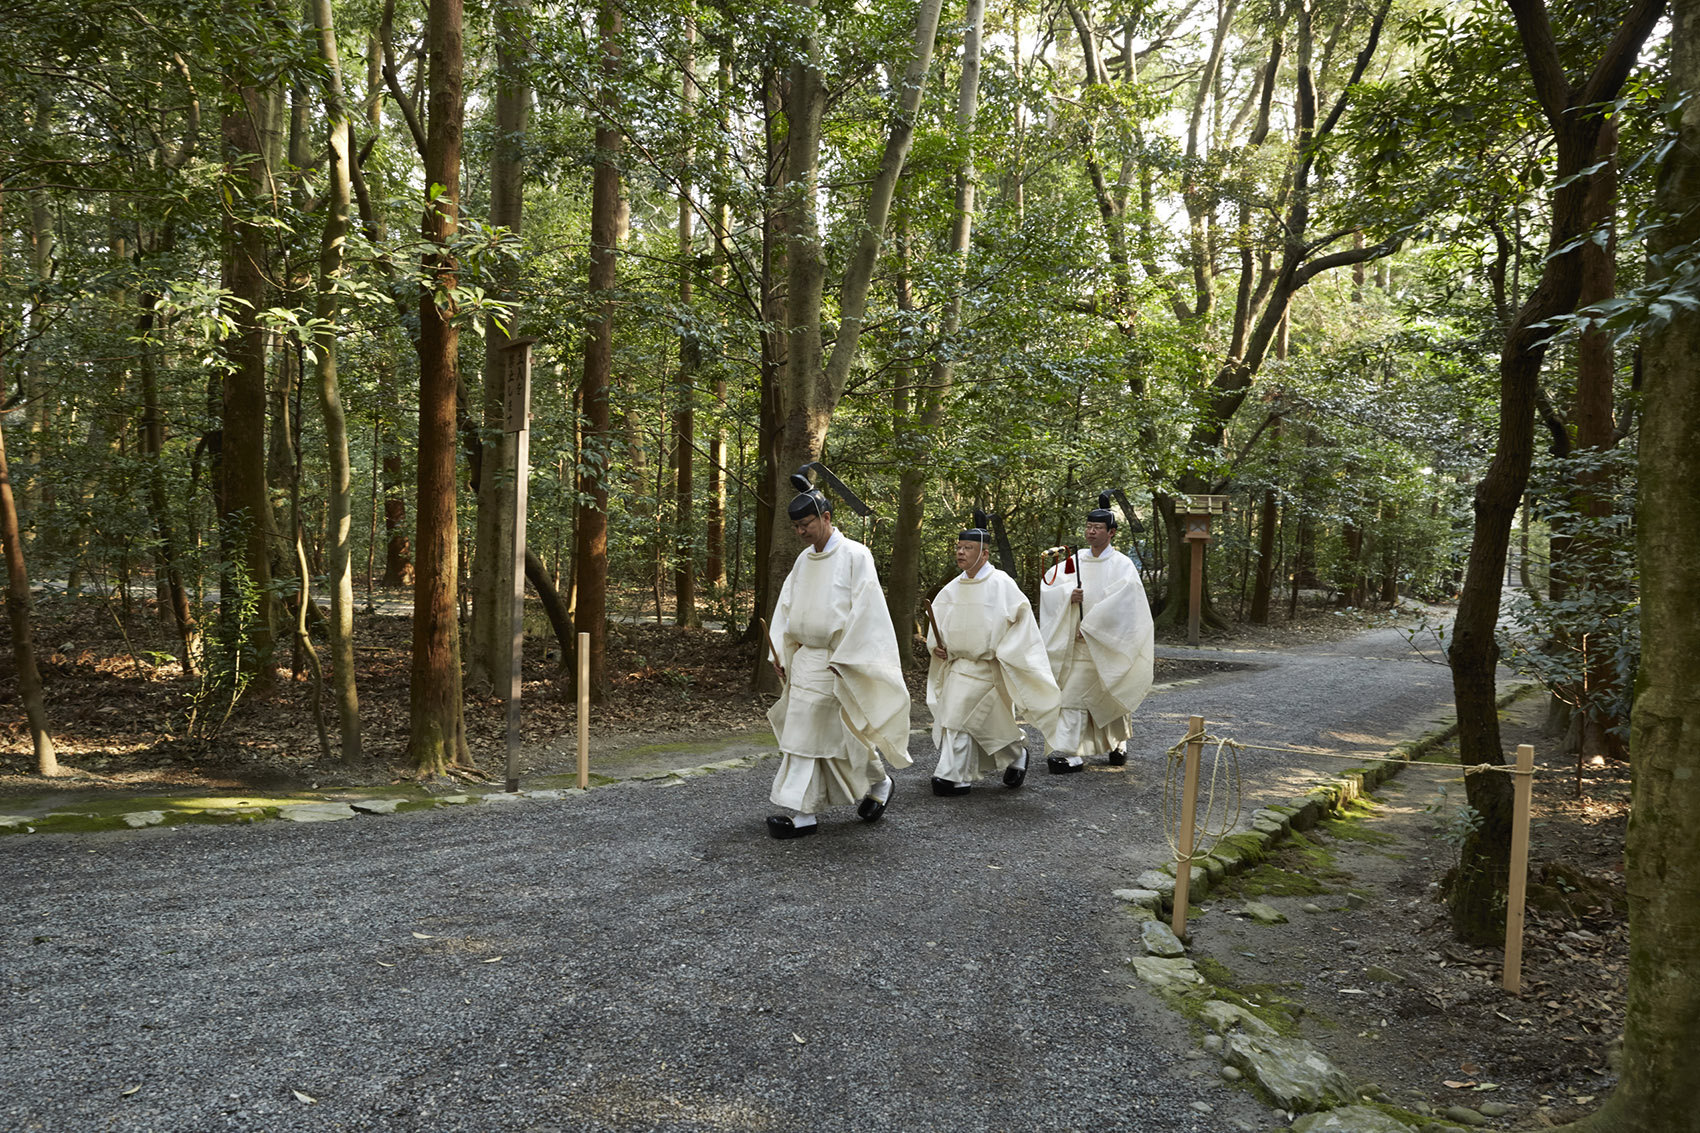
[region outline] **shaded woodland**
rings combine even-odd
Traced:
[[[1165,0],[1135,4],[666,1],[653,5],[377,0],[0,3],[10,48],[0,60],[0,535],[7,553],[12,696],[43,775],[58,768],[31,626],[31,586],[118,620],[158,618],[172,646],[149,665],[195,689],[178,720],[191,739],[279,680],[307,680],[324,759],[390,759],[428,777],[471,762],[464,703],[509,687],[512,574],[524,570],[563,695],[571,690],[576,633],[589,633],[591,697],[610,699],[609,628],[639,621],[744,639],[770,607],[797,548],[783,514],[791,471],[818,459],[875,506],[873,519],[838,518],[874,551],[900,634],[951,571],[950,540],[975,505],[999,512],[1029,590],[1044,547],[1072,541],[1098,491],[1118,487],[1160,625],[1185,624],[1190,562],[1181,531],[1190,495],[1227,495],[1206,556],[1205,627],[1290,620],[1303,604],[1459,603],[1438,647],[1454,670],[1465,764],[1502,762],[1493,673],[1504,662],[1540,678],[1579,758],[1626,759],[1640,638],[1637,497],[1646,337],[1697,308],[1678,165],[1684,87],[1672,77],[1693,13],[1644,0],[1430,4],[1388,0]],[[1452,901],[1460,937],[1491,941],[1505,888],[1509,776],[1471,777],[1475,831]],[[412,615],[405,736],[367,742],[356,670],[363,611],[398,604]],[[514,339],[532,342],[525,562],[513,561],[516,435],[505,428],[503,365]],[[754,695],[769,674],[752,649],[724,654]]]

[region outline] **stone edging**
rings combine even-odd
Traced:
[[[185,807],[164,806],[100,812],[77,810],[74,806],[37,816],[0,815],[0,835],[42,833],[96,833],[160,826],[219,824],[246,824],[275,819],[306,823],[324,822],[472,804],[500,805],[521,800],[536,802],[557,801],[589,793],[575,787],[527,789],[516,792],[474,789],[439,795],[398,797],[394,795],[359,797],[278,800],[257,792],[245,798],[233,794],[227,800],[237,805]],[[647,782],[674,785],[719,771],[754,766],[763,756],[743,756],[691,766],[645,772],[592,784],[591,789],[627,783]],[[171,796],[151,796],[149,803],[171,803]]]

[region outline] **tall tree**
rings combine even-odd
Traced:
[[[1649,247],[1651,284],[1681,297],[1646,335],[1637,517],[1642,651],[1632,725],[1633,781],[1625,867],[1630,926],[1627,1014],[1618,1086],[1599,1111],[1571,1128],[1576,1133],[1687,1133],[1700,1108],[1700,1078],[1693,1073],[1693,1041],[1700,1028],[1700,810],[1700,632],[1693,614],[1700,597],[1700,480],[1694,456],[1700,449],[1700,316],[1696,311],[1696,246],[1700,246],[1700,28],[1700,1],[1671,0],[1670,81],[1676,135],[1661,166]]]
[[[429,0],[426,37],[429,94],[425,127],[425,205],[421,230],[428,249],[422,264],[426,279],[420,293],[418,354],[420,367],[416,514],[418,537],[411,666],[409,758],[421,775],[440,774],[453,764],[470,762],[465,734],[458,625],[458,547],[456,493],[456,421],[458,370],[458,328],[454,318],[459,265],[450,246],[459,222],[460,163],[463,125],[463,8],[461,0]]]
[[[3,428],[4,411],[0,408],[0,540],[4,545],[8,581],[6,603],[12,646],[11,651],[36,756],[38,774],[51,777],[60,773],[56,750],[48,723],[41,680],[34,658],[30,590],[17,506],[6,458]],[[0,236],[0,279],[4,276],[4,240]],[[10,343],[0,342],[0,359],[9,351]],[[0,190],[0,204],[4,204],[5,194]]]
[[[242,649],[234,662],[266,679],[278,629],[270,559],[278,537],[266,477],[267,333],[258,316],[268,304],[268,251],[264,215],[283,194],[279,176],[283,96],[275,77],[251,74],[261,66],[256,59],[239,59],[227,78],[222,123],[225,174],[236,207],[225,210],[222,279],[232,331],[224,344],[225,371],[220,398],[222,425],[218,457],[220,533],[224,570],[221,580],[221,633],[227,649]]]
[[[353,151],[350,113],[345,97],[330,0],[314,0],[312,9],[320,58],[324,66],[323,86],[327,141],[327,176],[315,311],[314,343],[317,392],[324,421],[329,466],[326,575],[331,601],[329,632],[333,683],[338,710],[341,757],[345,763],[357,763],[363,755],[354,661],[351,492],[352,472],[346,422],[338,375],[338,337],[346,243],[350,229]]]
[[[1547,256],[1540,280],[1522,305],[1506,337],[1499,363],[1499,417],[1494,457],[1474,496],[1475,521],[1467,570],[1448,653],[1459,723],[1460,759],[1465,766],[1503,763],[1494,675],[1500,656],[1496,633],[1511,524],[1528,482],[1541,366],[1555,331],[1551,320],[1575,310],[1584,277],[1580,238],[1590,230],[1588,168],[1595,156],[1604,118],[1600,107],[1616,98],[1664,7],[1663,0],[1637,0],[1627,5],[1613,37],[1586,75],[1568,75],[1543,0],[1505,0],[1517,26],[1536,99],[1551,130],[1557,154]],[[1462,865],[1450,895],[1453,930],[1461,939],[1496,943],[1504,937],[1503,904],[1509,870],[1512,789],[1507,775],[1478,774],[1466,777],[1467,801],[1482,819],[1461,850]]]
[[[957,142],[962,155],[955,177],[955,202],[948,245],[951,267],[939,342],[924,385],[912,397],[920,408],[916,420],[910,421],[903,405],[893,427],[908,435],[899,480],[898,516],[892,539],[892,555],[888,586],[888,600],[893,626],[906,627],[913,623],[918,605],[920,549],[924,516],[924,487],[930,472],[925,452],[941,424],[954,375],[955,338],[961,327],[968,252],[971,244],[975,207],[974,129],[978,105],[984,0],[968,0],[956,115]],[[915,664],[915,651],[905,648],[902,652],[906,660]]]
[[[787,363],[775,393],[778,428],[771,468],[776,493],[790,470],[820,458],[829,426],[854,361],[864,323],[869,290],[896,187],[913,138],[914,125],[934,47],[942,0],[921,0],[917,6],[913,46],[894,95],[884,147],[840,287],[837,330],[830,353],[822,348],[821,313],[827,265],[818,213],[818,176],[828,82],[821,69],[822,48],[816,31],[813,0],[794,0],[800,25],[808,29],[795,48],[785,109],[787,125],[785,191]],[[796,552],[784,508],[775,506],[768,552],[768,603],[774,602]],[[764,684],[772,681],[769,666],[760,666]]]
[[[697,625],[694,512],[694,463],[696,382],[702,359],[700,338],[693,330],[680,335],[677,384],[674,397],[672,467],[674,498],[672,553],[674,560],[675,621],[678,626]],[[678,190],[677,225],[679,264],[678,303],[689,318],[693,300],[693,236],[695,203],[692,199],[690,169],[695,155],[687,141],[680,160],[681,172]],[[682,18],[680,116],[686,123],[692,119],[698,95],[695,67],[696,24],[694,14],[688,11]]]
[[[587,332],[581,390],[584,430],[576,525],[576,581],[575,632],[590,635],[589,676],[591,700],[601,703],[607,694],[605,673],[608,565],[608,485],[612,470],[613,434],[610,401],[612,370],[614,303],[621,212],[619,159],[622,140],[617,86],[621,67],[621,13],[611,0],[603,0],[598,10],[601,91],[598,98],[590,225],[589,307],[596,315]]]
[[[507,691],[511,681],[515,503],[514,480],[517,475],[518,437],[504,429],[505,412],[504,349],[512,338],[511,318],[493,313],[486,318],[482,455],[479,463],[477,529],[473,568],[473,626],[469,644],[468,679],[476,685]],[[532,90],[526,71],[526,27],[530,14],[529,0],[504,0],[494,8],[496,60],[495,136],[491,151],[490,222],[517,234],[521,230],[524,212],[524,155]],[[507,261],[499,264],[501,298],[512,300],[515,265]]]

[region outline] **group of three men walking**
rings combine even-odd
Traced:
[[[1028,771],[1028,754],[1018,713],[1039,730],[1051,749],[1047,769],[1058,775],[1083,770],[1087,758],[1103,755],[1113,764],[1125,763],[1130,715],[1151,688],[1154,652],[1152,617],[1133,561],[1110,544],[1118,524],[1105,496],[1086,518],[1086,548],[1057,562],[1042,581],[1038,622],[1017,582],[990,562],[990,536],[983,524],[960,532],[955,549],[959,573],[934,598],[926,643],[931,652],[926,698],[939,757],[931,782],[936,795],[966,794],[977,780],[1000,772],[1005,787],[1021,787]],[[787,812],[767,817],[768,830],[777,839],[814,834],[820,811],[854,804],[862,821],[877,821],[890,801],[893,783],[883,763],[907,767],[910,702],[895,635],[870,551],[834,528],[831,504],[818,489],[808,488],[792,499],[787,512],[804,547],[783,586],[768,633],[783,693],[769,712],[782,756],[769,799]]]

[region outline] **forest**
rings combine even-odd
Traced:
[[[58,769],[32,626],[37,601],[93,604],[119,622],[152,617],[171,645],[148,663],[209,721],[291,673],[312,684],[326,759],[388,761],[424,777],[471,765],[465,698],[510,687],[516,571],[530,584],[532,645],[561,663],[554,694],[573,694],[577,634],[588,634],[589,696],[608,700],[609,626],[647,621],[754,643],[797,548],[784,512],[792,472],[820,461],[873,510],[839,523],[873,550],[900,637],[952,571],[951,542],[975,506],[998,514],[1030,592],[1044,547],[1070,542],[1099,491],[1118,490],[1159,625],[1185,624],[1192,559],[1182,530],[1194,496],[1225,496],[1204,561],[1204,629],[1279,622],[1310,608],[1457,603],[1439,643],[1452,667],[1464,764],[1502,763],[1494,671],[1504,663],[1541,681],[1581,757],[1627,758],[1641,641],[1646,342],[1698,308],[1681,195],[1684,86],[1672,75],[1694,17],[1650,1],[1042,0],[661,0],[657,3],[427,0],[0,0],[9,49],[0,58],[0,526],[8,567],[11,703],[43,776]],[[405,740],[375,744],[363,735],[357,613],[382,601],[411,612]],[[1505,882],[1510,776],[1472,777],[1474,874],[1452,896],[1460,936],[1487,939]],[[758,694],[771,675],[749,648],[735,677]],[[515,405],[513,374],[530,366],[529,405]],[[515,495],[527,498],[518,563]]]

